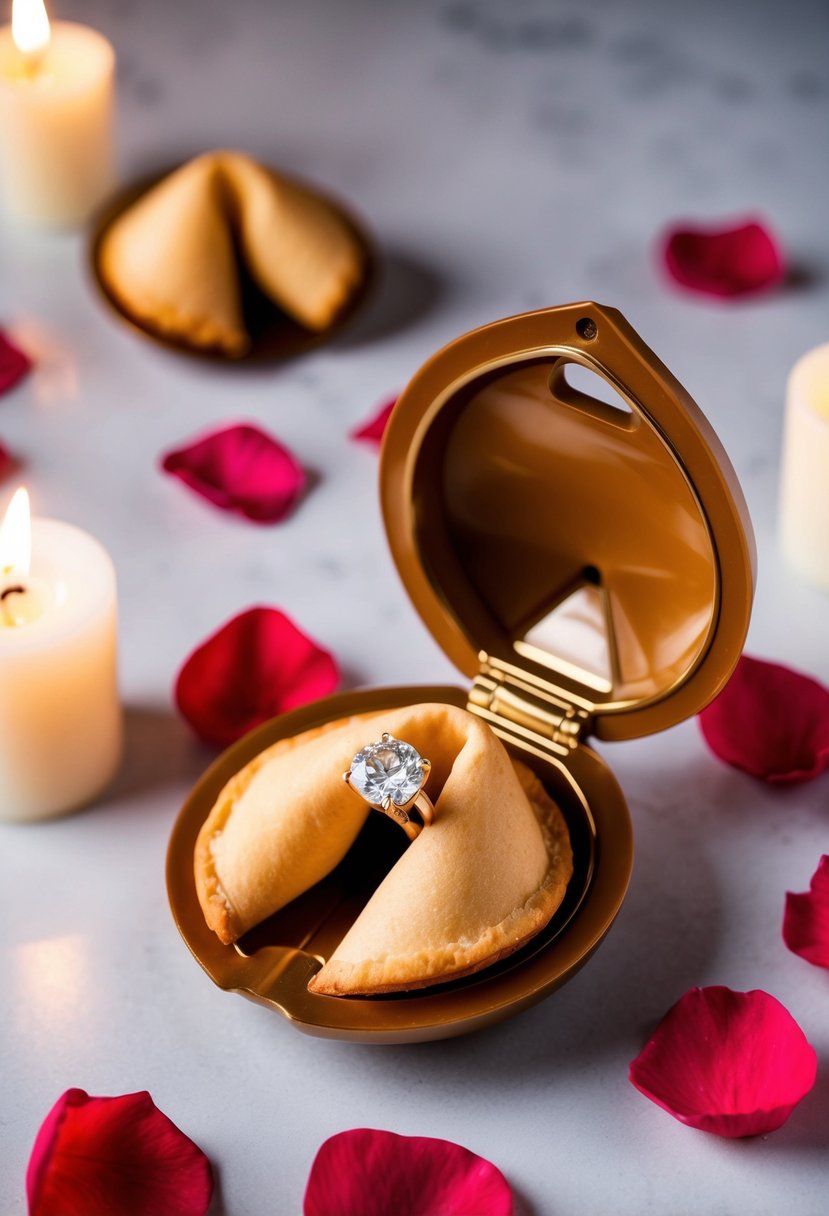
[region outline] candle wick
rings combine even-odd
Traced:
[[[2,620],[6,626],[16,626],[20,624],[19,620],[10,611],[6,602],[7,598],[17,594],[26,594],[26,588],[21,585],[15,585],[5,588],[0,595],[0,613],[2,613]]]

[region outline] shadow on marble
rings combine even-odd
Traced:
[[[829,1146],[829,1131],[827,1127],[827,1112],[829,1108],[829,1059],[819,1055],[816,1085],[793,1114],[790,1121],[781,1129],[779,1143],[775,1140],[775,1148],[782,1153],[796,1154],[818,1152],[824,1160]]]
[[[782,285],[783,292],[787,294],[809,292],[821,286],[826,277],[824,268],[813,263],[807,263],[795,260],[789,266]]]
[[[353,691],[366,688],[369,686],[366,680],[365,675],[350,667],[340,665],[340,680],[337,690],[338,692]]]
[[[217,752],[198,742],[185,722],[169,710],[151,707],[126,706],[124,723],[124,753],[120,769],[104,800],[111,805],[130,800],[168,786],[195,783],[215,757]]]
[[[398,250],[386,249],[380,252],[377,282],[362,312],[332,343],[332,348],[345,349],[363,345],[383,339],[419,320],[433,309],[445,293],[445,283],[434,269]]]
[[[324,476],[318,469],[303,463],[302,467],[305,477],[305,483],[299,498],[294,509],[299,511],[305,501],[324,480]]]
[[[230,1209],[225,1205],[222,1189],[222,1181],[220,1168],[212,1158],[210,1162],[214,1183],[214,1187],[212,1199],[206,1216],[230,1216]]]
[[[513,1206],[513,1216],[539,1216],[537,1209],[532,1206],[529,1201],[516,1186],[510,1177],[508,1180],[512,1191],[514,1203]]]
[[[712,756],[700,776],[700,798],[706,798],[731,820],[743,824],[747,830],[761,823],[768,843],[789,844],[797,830],[798,817],[801,813],[808,819],[820,813],[814,809],[808,796],[811,783],[773,784],[754,778]]]

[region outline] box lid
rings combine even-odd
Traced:
[[[725,684],[741,652],[749,623],[756,560],[750,521],[734,471],[712,429],[688,394],[615,309],[582,302],[512,317],[465,334],[432,357],[413,378],[395,407],[383,442],[380,492],[391,551],[413,604],[447,655],[471,679],[485,670],[512,674],[538,697],[577,705],[591,731],[603,739],[626,739],[666,728],[702,709]],[[575,387],[566,369],[575,364],[599,375],[611,390],[612,405]]]

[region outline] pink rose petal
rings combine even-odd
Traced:
[[[453,1142],[427,1137],[405,1137],[390,1132],[355,1128],[332,1137],[321,1146],[312,1167],[304,1200],[303,1216],[511,1216],[513,1209],[512,1193],[506,1179],[494,1165]]]
[[[269,607],[253,607],[230,620],[194,650],[183,665],[176,680],[175,697],[180,712],[205,742],[225,747],[264,721],[335,691],[340,678],[335,658],[310,639],[284,613]]]
[[[783,279],[785,267],[780,246],[768,229],[756,220],[749,219],[737,225],[719,226],[678,225],[669,230],[663,241],[662,254],[665,267],[674,281],[697,292],[724,298],[733,298],[770,289]]]
[[[772,783],[795,783],[815,779],[829,766],[829,689],[810,678],[785,667],[743,655],[729,682],[719,695],[699,716],[702,733],[709,746],[720,759],[754,776]]]
[[[265,524],[278,522],[290,514],[305,486],[304,471],[291,452],[270,435],[253,425],[237,424],[212,432],[179,449],[171,451],[162,458],[161,467],[218,507],[239,514],[256,523]]]
[[[829,968],[829,855],[823,855],[811,880],[809,893],[787,893],[783,927],[783,937],[788,949],[816,966]]]
[[[204,1216],[210,1204],[213,1187],[212,1171],[206,1155],[154,1105],[149,1093],[143,1092],[114,1097],[90,1097],[81,1089],[70,1089],[59,1099],[41,1126],[30,1157],[26,1180],[29,1216]]]
[[[31,361],[26,354],[0,331],[0,394],[12,388],[28,373],[32,366]]]
[[[697,1129],[732,1138],[768,1133],[780,1127],[813,1086],[816,1078],[816,1055],[797,1023],[779,1001],[763,991],[735,992],[725,987],[692,988],[669,1010],[638,1057],[631,1062],[629,1079],[642,1093],[681,1122]]]
[[[396,403],[397,398],[392,398],[384,404],[372,418],[351,432],[350,437],[354,440],[367,443],[378,448],[381,446],[384,433],[392,412]]]

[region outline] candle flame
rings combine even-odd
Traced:
[[[31,559],[31,525],[29,496],[25,488],[21,487],[14,493],[0,528],[0,575],[24,578],[29,574]]]
[[[12,0],[12,38],[19,51],[28,58],[36,59],[45,52],[49,44],[51,35],[49,20],[45,7],[44,0]]]

